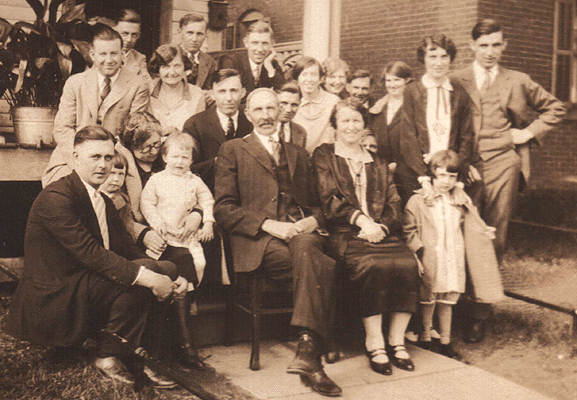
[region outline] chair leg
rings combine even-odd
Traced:
[[[235,303],[235,298],[234,285],[230,284],[225,290],[225,299],[226,303],[225,318],[225,331],[223,345],[226,346],[231,346],[233,342],[234,319]]]
[[[250,286],[251,311],[252,315],[252,347],[250,363],[250,370],[256,371],[260,369],[260,349],[261,327],[261,310],[262,294],[263,282],[262,278],[255,278],[251,279]]]

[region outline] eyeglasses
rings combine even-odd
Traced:
[[[148,145],[144,147],[139,151],[142,153],[148,153],[153,149],[159,149],[162,145],[162,144],[161,140],[150,145]]]

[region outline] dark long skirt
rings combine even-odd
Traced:
[[[368,317],[374,315],[392,312],[416,312],[418,304],[418,270],[417,263],[412,253],[401,240],[391,236],[385,242],[374,244],[361,239],[353,238],[348,241],[344,257],[348,276],[352,283],[358,286],[360,296],[359,297],[362,317]]]

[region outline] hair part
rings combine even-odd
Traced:
[[[116,25],[120,22],[125,22],[141,24],[141,18],[139,14],[134,10],[130,9],[124,9],[120,11],[118,16],[116,20]]]
[[[91,44],[92,42],[92,46],[96,40],[110,41],[119,40],[122,48],[123,44],[122,38],[118,32],[114,29],[106,24],[100,23],[96,23],[92,28],[92,32],[93,34]]]
[[[441,150],[434,153],[431,157],[429,165],[430,170],[429,173],[430,176],[435,177],[435,172],[437,168],[445,168],[447,172],[454,173],[461,173],[461,162],[458,155],[454,151],[450,150]]]
[[[296,82],[303,70],[312,66],[316,66],[319,71],[319,77],[322,78],[325,76],[324,70],[322,66],[319,61],[312,57],[308,56],[303,56],[295,62],[292,73],[293,78]]]
[[[302,93],[300,89],[300,87],[296,81],[292,80],[290,80],[281,86],[275,93],[280,94],[284,92],[291,93],[299,95],[299,98],[302,98]]]
[[[212,87],[214,87],[214,85],[223,81],[226,79],[233,77],[238,77],[242,85],[242,78],[241,80],[240,74],[237,70],[228,68],[224,68],[226,69],[221,69],[216,71],[211,75]]]
[[[203,15],[196,13],[189,13],[185,15],[179,20],[179,28],[181,29],[191,23],[203,22],[206,24],[207,22]],[[206,30],[206,26],[205,24],[205,28]]]
[[[157,77],[159,73],[160,68],[169,64],[177,57],[181,57],[183,64],[185,60],[180,47],[172,44],[165,44],[160,46],[156,49],[152,55],[148,64],[148,71],[153,77]]]
[[[368,125],[369,117],[369,112],[364,106],[360,105],[355,105],[350,103],[346,100],[341,100],[336,103],[331,112],[329,121],[332,128],[336,130],[337,128],[337,119],[339,111],[344,108],[348,108],[361,114],[364,124],[365,129]]]
[[[178,130],[173,132],[168,136],[166,138],[161,149],[162,155],[165,156],[167,155],[170,148],[176,146],[186,151],[190,151],[192,153],[195,148],[195,144],[194,140],[190,134],[182,132]]]
[[[116,138],[106,129],[101,126],[97,125],[91,125],[85,127],[81,129],[75,134],[74,139],[73,146],[75,147],[85,142],[90,141],[111,141],[116,144]]]
[[[274,35],[273,31],[271,27],[267,22],[260,20],[259,20],[248,26],[245,38],[247,38],[253,33],[266,33],[270,34],[271,41],[273,39]]]
[[[424,64],[424,60],[428,50],[433,50],[437,48],[441,48],[445,50],[450,57],[451,62],[455,59],[457,52],[456,47],[452,39],[449,38],[442,33],[437,33],[426,37],[422,40],[420,45],[417,49],[417,58],[420,63]]]
[[[128,149],[131,150],[138,149],[155,133],[162,137],[162,128],[160,123],[151,113],[144,111],[131,113],[123,120],[120,138],[121,143]]]
[[[384,82],[386,78],[386,74],[393,75],[396,77],[411,81],[413,80],[413,72],[409,65],[402,61],[393,61],[386,64],[381,74],[381,80]]]
[[[498,32],[503,32],[501,27],[499,23],[494,20],[490,19],[483,19],[474,26],[471,33],[472,39],[475,40],[484,35],[487,35]]]

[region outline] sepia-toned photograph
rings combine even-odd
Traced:
[[[574,400],[577,392],[577,1],[567,0],[0,0],[0,399],[13,400],[312,400],[330,397],[351,400]]]

